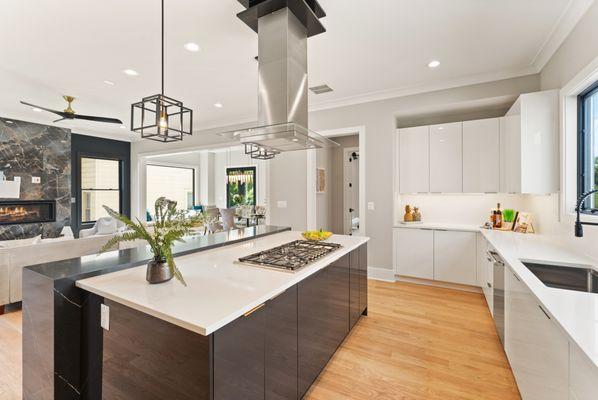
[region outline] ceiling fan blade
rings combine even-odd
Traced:
[[[73,117],[75,119],[79,119],[93,121],[98,122],[109,123],[118,124],[122,125],[123,124],[121,120],[115,118],[101,117],[84,115],[74,114]]]
[[[65,118],[64,113],[60,111],[50,109],[36,105],[22,101],[20,101],[21,104],[47,111],[58,115],[64,118]]]

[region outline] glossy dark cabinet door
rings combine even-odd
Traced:
[[[350,295],[350,327],[352,328],[359,319],[362,311],[360,307],[360,282],[361,278],[360,267],[359,269],[360,263],[359,250],[355,250],[350,253],[350,289],[349,287]]]
[[[330,298],[329,308],[328,308],[330,327],[330,333],[334,344],[331,349],[331,355],[333,354],[349,332],[349,312],[350,290],[349,291],[350,277],[351,255],[347,254],[326,268],[328,275],[328,287]]]
[[[236,400],[240,399],[253,400],[264,400],[265,394],[265,342],[266,308],[262,307],[247,316],[243,316],[215,332],[213,339],[213,400]]]
[[[360,292],[359,300],[359,304],[360,312],[367,316],[368,298],[368,286],[367,279],[368,275],[367,266],[367,244],[362,244],[358,250],[359,254],[360,286],[359,294]]]
[[[329,310],[328,269],[323,269],[298,284],[298,310],[299,314],[298,325],[298,339],[299,349],[298,353],[299,377],[299,399],[303,396],[319,374],[332,354],[331,350],[334,346],[334,340],[329,331],[330,324],[328,320]]]
[[[293,286],[283,293],[266,303],[266,341],[265,364],[265,400],[278,400],[297,399],[298,387],[298,345],[297,340],[298,336],[297,313],[297,286]]]

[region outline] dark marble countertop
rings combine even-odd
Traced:
[[[69,259],[39,264],[25,268],[37,273],[51,280],[74,279],[76,280],[117,271],[142,265],[151,260],[152,255],[147,246],[90,255]],[[186,242],[176,244],[173,249],[174,256],[179,256],[211,249],[290,230],[288,227],[282,227],[259,225],[250,227],[202,236],[198,235],[185,238]]]

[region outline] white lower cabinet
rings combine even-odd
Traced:
[[[505,350],[518,385],[523,400],[567,400],[569,396],[569,348],[568,341],[528,289],[513,273],[510,268],[506,268],[505,273]]]
[[[434,280],[470,285],[476,285],[476,259],[477,261],[476,246],[477,234],[473,232],[450,231],[434,230]]]
[[[434,256],[433,252],[434,244],[434,231],[423,229],[395,229],[396,273],[400,275],[425,279],[434,279]]]
[[[570,374],[570,400],[595,400],[598,396],[598,370],[573,342],[570,346],[570,356],[569,360]]]

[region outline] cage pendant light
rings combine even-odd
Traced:
[[[164,0],[161,0],[161,93],[143,98],[140,102],[131,104],[131,130],[140,133],[142,138],[148,139],[161,142],[169,142],[182,141],[185,134],[192,135],[192,129],[193,111],[189,108],[185,107],[182,102],[173,98],[164,95],[165,54],[164,11]]]

